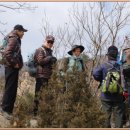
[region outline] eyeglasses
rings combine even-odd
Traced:
[[[53,41],[47,41],[47,43],[53,44],[55,42]]]

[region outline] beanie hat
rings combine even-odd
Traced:
[[[108,50],[107,55],[108,55],[113,58],[117,58],[118,52],[118,50],[116,46],[113,45],[109,47]]]

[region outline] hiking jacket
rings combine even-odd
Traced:
[[[57,68],[59,71],[59,75],[62,76],[66,75],[68,72],[69,76],[71,73],[73,76],[73,71],[84,72],[85,70],[85,66],[82,58],[79,58],[71,56],[72,57],[66,57],[60,60],[59,59],[59,64],[57,64]]]
[[[84,67],[83,60],[81,58],[77,58],[77,57],[72,56],[70,57],[69,58],[69,59],[67,67],[67,72],[73,72],[74,66],[76,70],[80,72],[84,71]]]
[[[100,82],[101,84],[102,82],[105,78],[107,74],[108,70],[107,65],[106,67],[106,63],[101,64],[99,67],[98,67],[93,70],[93,75],[94,79]],[[123,100],[123,96],[124,95],[120,94],[115,93],[117,94],[105,93],[101,92],[101,100],[108,101],[122,101]],[[117,62],[113,60],[110,60],[107,62],[113,65]],[[119,66],[117,66],[117,69],[119,69]]]
[[[35,56],[35,60],[37,69],[36,78],[45,78],[49,79],[51,77],[52,71],[52,67],[53,63],[52,60],[54,57],[52,55],[52,50],[47,48],[44,46],[41,47],[36,50]]]
[[[8,43],[6,48],[5,49],[4,55],[6,60],[5,66],[9,67],[13,67],[13,69],[16,65],[17,63],[19,67],[20,70],[23,66],[23,59],[21,53],[21,40],[17,34],[16,35],[16,31],[12,31],[12,32],[8,34],[5,38],[9,39],[8,40]]]

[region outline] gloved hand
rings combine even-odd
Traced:
[[[47,56],[46,59],[47,61],[51,62],[51,61],[53,57],[54,56]]]
[[[56,63],[57,59],[56,57],[52,57],[51,59],[51,63],[54,64]]]

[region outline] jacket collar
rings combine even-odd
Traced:
[[[15,37],[19,39],[21,38],[17,35],[17,34],[15,30],[11,31],[7,36],[11,37]]]
[[[53,50],[46,47],[47,46],[42,45],[43,48],[44,46],[45,50],[50,51],[52,52]]]

